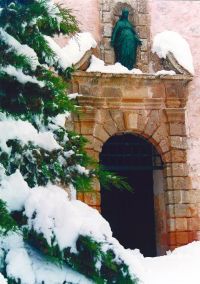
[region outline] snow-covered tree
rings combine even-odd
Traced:
[[[85,139],[81,136],[69,131],[65,127],[65,119],[70,119],[71,112],[76,111],[76,107],[67,95],[67,85],[66,80],[70,73],[71,67],[64,69],[62,64],[50,46],[46,37],[61,33],[69,35],[78,31],[78,27],[75,19],[68,10],[56,5],[50,0],[1,0],[0,5],[0,234],[0,271],[8,280],[10,284],[34,284],[90,283],[87,279],[71,271],[67,265],[91,278],[97,283],[136,283],[135,277],[119,253],[122,248],[112,237],[109,225],[97,212],[77,200],[69,201],[68,194],[61,187],[68,188],[68,192],[90,190],[92,178],[100,178],[102,183],[106,181],[112,182],[119,186],[123,186],[123,181],[111,174],[101,170],[87,154],[84,150]],[[51,261],[63,264],[62,268],[56,267]],[[48,279],[49,270],[54,271],[54,276]]]

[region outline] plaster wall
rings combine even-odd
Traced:
[[[80,30],[83,32],[84,31],[88,31],[92,33],[94,37],[99,43],[100,39],[100,33],[101,35],[100,28],[100,24],[99,5],[98,0],[54,0],[55,2],[60,3],[69,8],[73,10],[73,15],[75,15],[79,23]],[[63,38],[62,40],[60,40],[61,45],[65,42]]]
[[[149,3],[149,7],[151,19],[151,32],[152,38],[157,33],[167,29],[179,32],[188,42],[192,52],[195,70],[195,74],[193,82],[190,83],[188,101],[186,111],[186,127],[188,139],[188,157],[189,173],[192,183],[192,187],[194,190],[193,200],[199,204],[197,208],[200,209],[200,198],[199,200],[200,190],[200,24],[199,20],[200,10],[200,1],[165,1],[151,0]]]

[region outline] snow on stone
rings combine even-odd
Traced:
[[[72,251],[76,252],[76,240],[80,234],[91,236],[96,239],[105,240],[105,236],[111,237],[112,233],[109,225],[105,219],[98,213],[98,211],[91,208],[85,204],[77,200],[69,201],[67,193],[62,189],[52,185],[50,185],[46,188],[42,187],[38,187],[31,190],[28,198],[25,203],[25,209],[24,213],[28,220],[29,229],[33,228],[38,234],[42,233],[46,240],[51,246],[51,240],[55,235],[55,241],[61,250],[68,247],[71,247]],[[33,219],[33,213],[35,214]]]
[[[71,99],[77,99],[75,98],[80,97],[83,95],[76,93],[71,93],[73,94],[68,94],[68,98]]]
[[[31,83],[38,84],[42,89],[45,85],[44,82],[40,81],[37,80],[35,76],[25,75],[22,70],[23,69],[18,69],[13,66],[9,65],[5,67],[1,67],[0,71],[5,73],[9,75],[10,76],[15,77],[20,83],[25,84],[29,82]]]
[[[28,197],[30,188],[29,188],[27,183],[24,180],[18,169],[15,173],[9,176],[3,175],[5,176],[1,176],[0,197],[2,200],[6,202],[8,210],[11,211],[20,211],[23,209],[25,201]]]
[[[10,149],[7,145],[7,141],[13,139],[17,139],[24,143],[25,144],[29,142],[31,142],[36,145],[40,146],[48,151],[56,150],[61,148],[60,146],[54,138],[52,132],[48,131],[44,132],[39,132],[34,128],[32,124],[26,121],[11,119],[13,118],[4,118],[0,123],[0,148],[4,151],[8,153],[9,153]]]
[[[62,48],[50,37],[49,36],[45,36],[45,38],[48,43],[50,47],[56,55],[56,59],[61,67],[64,69],[73,65],[80,61],[86,52],[92,48],[95,48],[97,45],[97,43],[89,32],[84,32],[82,33],[78,33],[70,39],[67,45]]]
[[[20,55],[26,56],[29,61],[33,71],[34,71],[39,64],[39,63],[37,55],[34,50],[27,45],[23,45],[13,37],[6,32],[6,31],[1,28],[0,29],[0,36],[1,40],[5,42],[9,47],[8,52],[11,51],[13,51]]]
[[[191,52],[189,45],[185,39],[178,33],[173,31],[169,31],[167,30],[165,31],[157,34],[154,38],[153,43],[152,52],[157,54],[160,58],[166,58],[167,54],[170,52],[173,54],[179,64],[188,71],[192,74],[194,74],[193,60]]]
[[[135,68],[131,70],[128,69],[119,63],[118,62],[113,65],[105,65],[105,62],[102,60],[101,60],[93,55],[92,54],[90,66],[88,67],[87,72],[95,72],[108,73],[125,74],[142,74],[142,71],[138,69],[135,69]]]
[[[165,75],[172,75],[170,76],[175,75],[176,75],[175,71],[171,70],[159,70],[161,71],[157,71],[155,74],[156,76]]]

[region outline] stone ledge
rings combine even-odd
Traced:
[[[94,78],[94,79],[98,77],[99,78],[124,78],[143,79],[154,80],[158,79],[165,80],[179,80],[188,81],[188,82],[193,80],[193,76],[184,74],[168,75],[160,75],[158,76],[154,74],[149,73],[137,74],[124,74],[108,73],[94,72],[76,71],[72,76],[73,78],[80,77],[87,77]]]

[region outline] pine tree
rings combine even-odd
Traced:
[[[103,184],[111,182],[120,187],[126,186],[124,182],[110,173],[101,170],[97,164],[86,154],[84,147],[86,140],[81,136],[66,129],[55,121],[58,115],[69,116],[71,112],[76,112],[76,106],[67,96],[68,85],[66,78],[70,73],[71,69],[63,69],[44,36],[53,36],[60,33],[68,35],[78,32],[78,26],[76,20],[69,10],[55,4],[50,0],[1,0],[0,5],[0,131],[10,132],[0,135],[0,184],[2,179],[20,172],[30,188],[41,186],[47,186],[49,183],[66,187],[73,187],[78,191],[86,191],[91,190],[92,178],[100,178]],[[80,235],[77,241],[78,254],[66,249],[62,251],[54,244],[53,239],[51,246],[42,234],[38,234],[34,229],[27,229],[27,219],[22,209],[11,212],[7,209],[6,205],[0,198],[0,232],[6,234],[10,231],[23,233],[24,239],[43,253],[57,261],[63,261],[75,269],[94,279],[98,283],[117,283],[119,278],[121,283],[134,283],[129,274],[128,266],[121,260],[115,260],[116,256],[111,248],[103,253],[100,243],[89,237]],[[24,138],[23,126],[30,129],[40,142],[36,143],[34,137]],[[49,145],[44,146],[39,139],[45,135],[51,140]],[[95,266],[100,259],[104,265],[101,274]],[[15,127],[22,128],[22,134],[15,133]],[[9,279],[10,283],[21,283],[19,279]],[[84,258],[88,258],[88,263],[84,263]],[[7,274],[2,267],[2,273]]]

